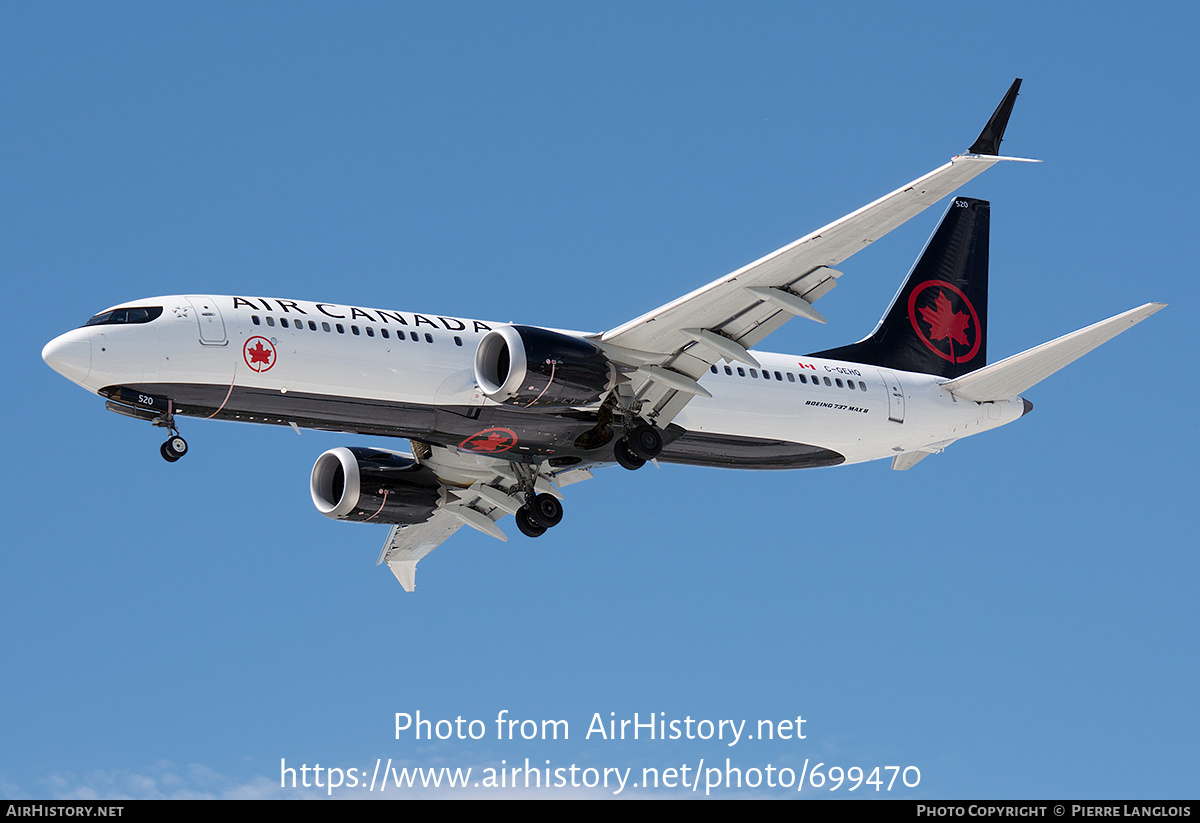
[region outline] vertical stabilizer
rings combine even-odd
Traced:
[[[986,337],[990,204],[986,201],[956,196],[878,327],[869,337],[857,343],[816,353],[812,356],[954,378],[986,365]]]

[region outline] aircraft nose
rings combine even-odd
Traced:
[[[91,366],[91,344],[90,335],[86,329],[75,329],[51,340],[42,350],[42,358],[53,369],[74,382],[82,384],[89,374]]]

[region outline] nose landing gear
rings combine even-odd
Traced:
[[[164,460],[173,464],[187,453],[188,446],[175,425],[175,404],[170,398],[151,394],[126,387],[120,387],[113,391],[106,390],[102,393],[107,397],[106,408],[121,415],[150,422],[155,427],[167,429],[170,436],[160,447],[160,453]]]
[[[164,460],[170,463],[174,463],[186,454],[188,450],[187,442],[180,434],[175,425],[174,409],[173,404],[168,401],[166,413],[152,420],[153,425],[168,429],[170,435],[160,448],[160,453]]]
[[[160,446],[160,453],[165,460],[172,463],[178,460],[186,454],[188,449],[186,441],[176,432]]]

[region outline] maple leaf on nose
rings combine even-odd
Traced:
[[[257,343],[256,347],[248,350],[250,360],[250,364],[259,363],[268,364],[270,359],[271,351],[263,347],[261,340]]]
[[[948,338],[962,345],[970,344],[965,334],[970,322],[970,315],[953,310],[950,303],[943,292],[939,289],[934,308],[922,307],[918,309],[922,316],[922,320],[930,325],[929,336],[930,340],[940,340]]]

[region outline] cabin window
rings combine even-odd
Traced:
[[[456,345],[457,346],[461,347],[463,344],[461,337],[457,336],[453,338]]]
[[[252,323],[255,325],[261,325],[261,321],[259,317],[260,316],[254,315],[252,317]]]
[[[321,325],[324,332],[331,332],[331,327],[329,323],[324,320]]]

